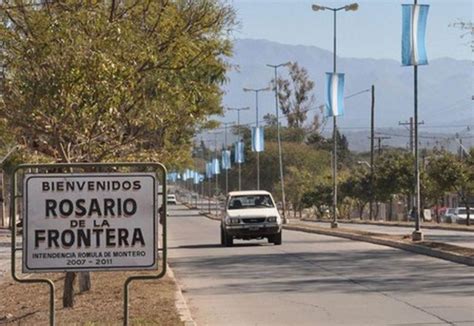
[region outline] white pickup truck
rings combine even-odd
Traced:
[[[225,246],[233,246],[233,239],[242,239],[246,240],[267,238],[269,242],[280,246],[282,242],[282,220],[270,193],[266,191],[255,190],[253,191],[242,191],[230,192],[226,198],[225,209],[221,219],[221,244]]]

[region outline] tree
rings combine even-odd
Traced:
[[[305,193],[306,193],[310,190],[313,183],[314,177],[308,170],[299,168],[295,166],[290,166],[286,175],[285,174],[286,197],[288,201],[292,204],[295,218],[298,211],[301,219],[301,215],[302,217],[303,202],[302,200]]]
[[[355,200],[358,210],[359,218],[363,219],[363,212],[366,205],[371,199],[371,185],[370,174],[359,169],[352,173],[341,183],[340,188],[341,196],[343,197],[347,196]]]
[[[407,197],[411,194],[414,184],[413,157],[410,153],[394,152],[387,152],[382,155],[375,163],[374,188],[374,198],[376,202],[386,202],[391,200],[393,195],[398,194],[402,194]],[[378,205],[376,205],[376,211],[375,216],[378,216]]]
[[[58,162],[87,161],[102,161],[137,158],[187,160],[189,156],[190,141],[196,126],[206,121],[208,115],[220,113],[220,84],[224,81],[227,68],[223,57],[230,54],[231,44],[222,34],[233,24],[233,11],[212,0],[184,1],[136,1],[128,7],[122,2],[43,2],[37,6],[12,5],[4,1],[1,7],[0,16],[4,23],[0,29],[0,37],[4,43],[4,50],[0,55],[7,68],[2,105],[0,107],[0,116],[7,120],[8,129],[16,135],[16,140],[27,149],[36,151]]]
[[[289,127],[302,127],[307,117],[307,113],[314,103],[315,97],[313,93],[312,94],[315,84],[309,78],[308,72],[304,67],[300,67],[298,63],[296,62],[290,64],[289,69],[290,80],[280,78],[277,80],[278,90],[278,96],[280,108],[287,119]],[[274,79],[271,84],[275,84]]]
[[[3,0],[0,5],[0,38],[3,42],[0,61],[7,67],[0,104],[0,119],[4,120],[9,133],[31,155],[38,154],[54,162],[93,162],[123,160],[144,160],[180,164],[190,160],[191,141],[197,127],[206,124],[209,115],[220,113],[221,87],[228,67],[224,59],[231,54],[231,44],[226,35],[234,24],[234,13],[232,8],[216,0],[178,1],[159,0],[127,1],[13,1]],[[65,283],[64,306],[72,306],[74,274],[67,274]]]
[[[463,161],[458,160],[453,154],[445,152],[431,157],[428,163],[426,173],[428,177],[431,188],[430,191],[437,194],[437,203],[444,193],[455,191],[458,195],[460,200],[466,208],[468,213],[467,224],[470,225],[470,208],[469,195],[474,193],[474,166],[472,156],[469,156]]]
[[[325,208],[331,207],[333,198],[332,195],[332,186],[329,181],[324,182],[320,180],[315,184],[311,186],[311,190],[303,194],[302,201],[303,207],[307,208],[312,207],[316,207],[316,213],[319,214],[319,217],[323,217],[325,212]]]
[[[346,166],[350,166],[353,160],[353,156],[349,148],[349,144],[346,136],[342,134],[337,129],[336,136],[336,142],[338,158],[338,162]],[[324,138],[318,131],[313,132],[307,137],[306,142],[307,144],[316,149],[323,150],[330,152],[333,150],[333,137],[329,138]]]

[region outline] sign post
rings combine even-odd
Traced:
[[[166,272],[166,168],[158,163],[78,163],[76,164],[43,164],[21,165],[16,168],[13,174],[11,212],[13,222],[12,237],[12,276],[16,281],[26,283],[48,283],[50,288],[50,324],[54,326],[54,283],[48,279],[19,278],[16,274],[16,251],[23,250],[23,273],[52,272],[156,270],[158,270],[158,213],[157,200],[158,190],[162,185],[162,203],[164,209],[162,246],[163,250],[161,271],[158,275],[132,276],[126,279],[124,293],[124,324],[128,326],[128,285],[134,280],[157,279],[163,277]],[[16,248],[16,206],[16,200],[23,198],[23,239],[22,248]],[[62,168],[69,173],[55,173]],[[22,177],[22,184],[17,184],[18,176]],[[122,167],[126,172],[116,172]]]

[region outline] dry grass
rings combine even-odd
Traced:
[[[89,292],[75,295],[75,307],[71,309],[62,309],[62,295],[64,279],[64,274],[41,274],[54,280],[56,288],[56,325],[123,325],[123,285],[126,277],[137,273],[125,272],[98,272],[91,274],[92,288]],[[175,295],[176,287],[174,281],[168,277],[159,280],[149,281],[136,281],[132,282],[129,289],[130,299],[130,325],[183,325],[175,308]],[[8,322],[0,320],[0,324],[17,325],[47,325],[49,321],[48,309],[49,305],[47,285],[31,284],[22,284],[14,282],[9,275],[0,285],[0,318],[8,314],[12,315]]]

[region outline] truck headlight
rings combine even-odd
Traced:
[[[240,224],[240,220],[239,218],[235,218],[227,217],[226,220],[226,224],[230,225],[239,224]]]
[[[267,218],[267,222],[271,223],[275,223],[277,221],[277,217],[276,216],[272,216]]]

